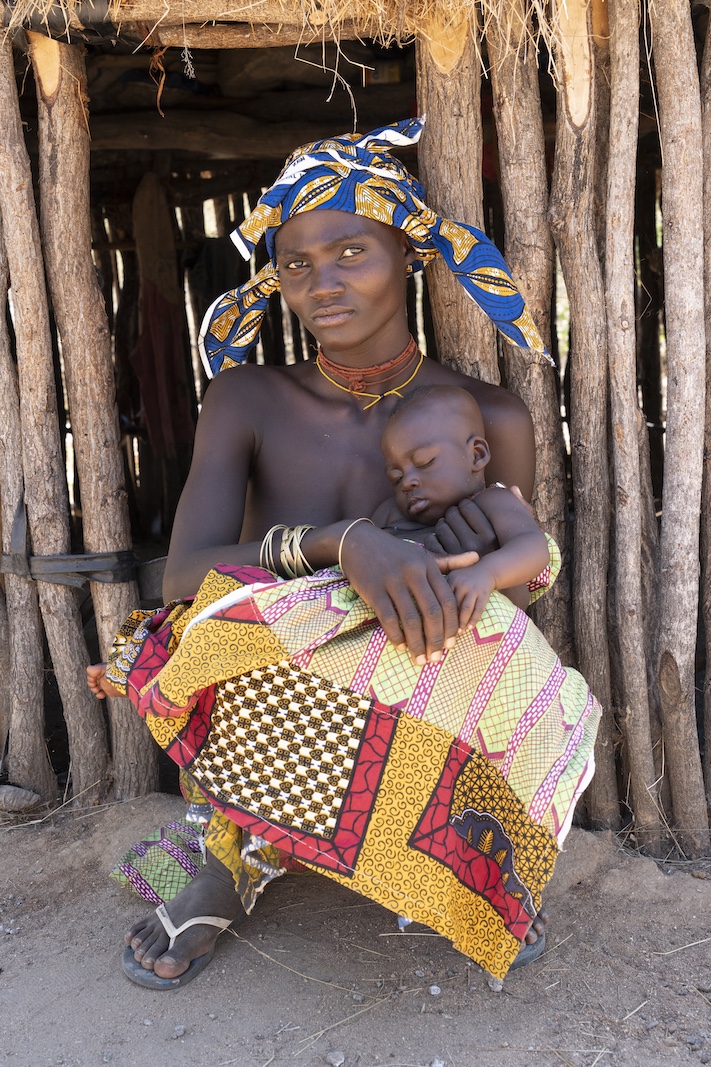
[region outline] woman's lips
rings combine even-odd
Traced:
[[[340,325],[346,321],[353,313],[351,309],[345,308],[334,307],[315,312],[312,317],[313,321],[319,327]]]

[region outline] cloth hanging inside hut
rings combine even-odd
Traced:
[[[148,171],[141,180],[133,201],[133,226],[140,271],[140,320],[138,341],[130,359],[139,379],[141,391],[142,422],[157,457],[171,460],[176,458],[182,446],[191,446],[194,435],[193,394],[188,356],[183,293],[179,283],[173,224],[168,203],[158,175]]]

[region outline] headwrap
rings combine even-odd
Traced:
[[[200,333],[199,348],[208,376],[244,362],[258,339],[269,296],[281,290],[275,260],[275,235],[279,226],[298,213],[319,209],[337,210],[361,215],[405,231],[416,255],[412,270],[418,271],[439,254],[465,290],[512,344],[549,356],[533,320],[500,252],[484,233],[472,226],[442,218],[425,204],[423,187],[390,152],[390,148],[415,145],[421,134],[425,119],[413,118],[381,127],[365,135],[344,135],[306,145],[293,151],[274,185],[262,195],[250,217],[230,235],[243,257],[248,260],[261,237],[265,236],[270,261],[249,282],[220,296],[207,310]]]

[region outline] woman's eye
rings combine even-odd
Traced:
[[[345,258],[352,258],[362,252],[364,250],[360,247],[356,246],[350,246],[343,250],[342,257]]]
[[[279,265],[279,269],[290,270],[295,270],[300,269],[306,266],[305,261],[296,259]]]

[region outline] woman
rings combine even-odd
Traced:
[[[425,668],[437,671],[457,643],[457,604],[431,553],[395,539],[362,520],[390,495],[379,448],[383,427],[399,397],[422,385],[458,385],[470,391],[480,406],[491,451],[488,480],[519,486],[529,499],[535,474],[531,417],[522,402],[501,388],[473,380],[420,356],[410,338],[406,313],[407,277],[439,253],[466,289],[513,342],[545,350],[499,253],[480,231],[442,219],[424,205],[422,189],[389,153],[389,145],[416,142],[422,125],[415,119],[357,138],[340,138],[299,149],[234,239],[246,256],[264,233],[272,260],[251,283],[216,300],[203,325],[203,354],[210,373],[222,370],[204,398],[191,471],[176,515],[164,584],[166,599],[193,597],[209,571],[212,575],[186,614],[154,619],[156,639],[166,655],[190,620],[195,635],[198,609],[245,577],[237,568],[264,566],[286,578],[338,564],[361,599],[338,612],[357,628],[378,621],[388,641],[382,656],[399,655],[420,678]],[[202,873],[165,909],[129,930],[123,968],[132,980],[158,988],[188,981],[209,961],[220,929],[244,913],[235,885],[249,910],[272,872],[281,873],[273,826],[256,821],[252,847],[243,842],[249,819],[224,801],[222,786],[209,790],[214,771],[205,755],[218,718],[206,681],[187,719],[170,717],[187,705],[195,657],[209,660],[224,647],[202,649],[174,657],[154,685],[149,674],[130,674],[145,652],[144,645],[118,646],[107,680],[133,692],[142,714],[156,695],[147,717],[161,736],[165,717],[180,724],[164,746],[197,777],[215,810],[207,838],[208,862]],[[268,297],[280,288],[287,303],[320,344],[317,359],[287,367],[238,366],[256,342]],[[487,903],[487,917],[497,928],[497,948],[483,960],[490,972],[503,975],[514,959],[519,940],[535,945],[544,928],[528,889],[520,891],[510,901],[528,895],[526,907],[509,922]],[[493,531],[474,504],[449,511],[429,547],[442,552],[440,541],[483,553],[495,546]],[[292,828],[281,843],[298,857],[327,868],[318,842],[299,837],[284,812],[273,823]],[[591,773],[591,739],[586,736],[577,783]],[[334,875],[355,886],[361,873],[344,860]],[[548,831],[540,851],[549,874],[556,845]],[[503,885],[514,870],[511,842],[496,852],[504,857]],[[423,912],[413,900],[404,913],[435,915],[438,904]],[[173,694],[165,671],[182,672]],[[204,728],[196,745],[193,728],[202,713]],[[225,671],[216,680],[224,711]],[[260,861],[250,868],[245,856],[250,848]],[[474,936],[469,918],[464,950]]]

